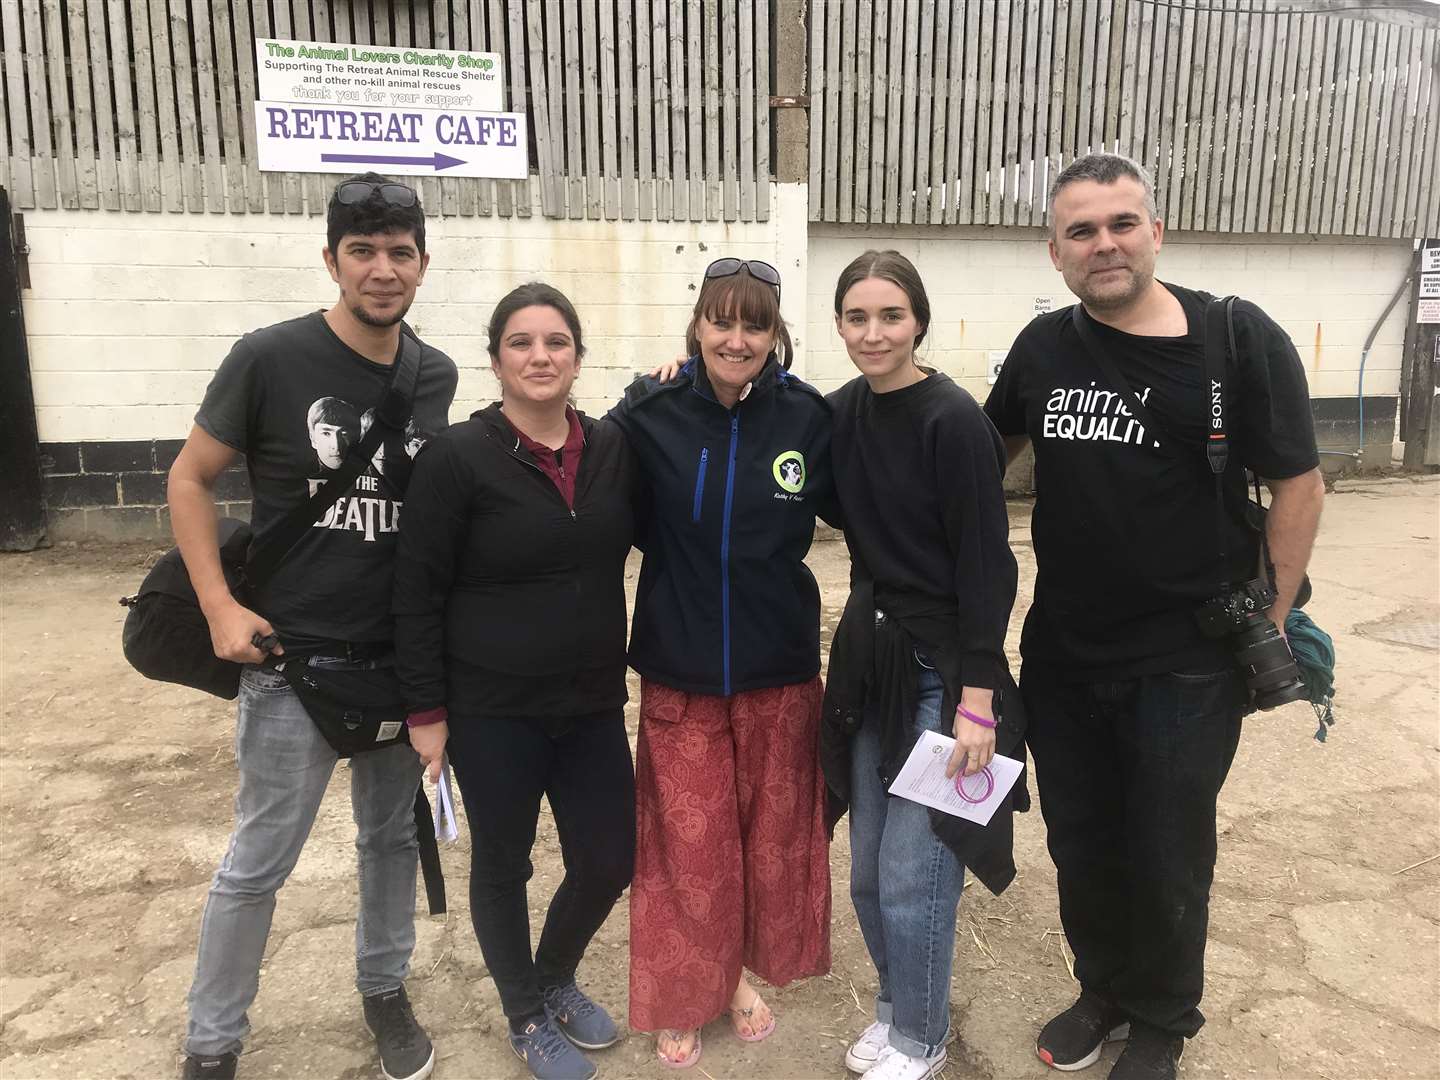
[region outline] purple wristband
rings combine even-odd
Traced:
[[[957,710],[958,714],[979,725],[991,729],[995,729],[997,725],[995,721],[981,716],[968,710],[962,706],[957,705]]]

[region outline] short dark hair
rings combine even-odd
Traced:
[[[713,320],[717,317],[732,316],[774,332],[777,338],[777,353],[782,366],[788,371],[793,359],[793,343],[780,312],[778,291],[775,286],[752,276],[744,266],[737,273],[723,277],[704,279],[686,333],[687,356],[699,355],[698,322],[703,317]]]
[[[521,309],[532,306],[548,306],[557,311],[565,321],[573,337],[577,358],[583,358],[585,350],[579,317],[571,301],[559,289],[540,281],[531,281],[516,287],[498,302],[491,316],[487,330],[488,341],[487,348],[492,361],[498,359],[501,339],[511,316]]]
[[[900,288],[906,295],[913,313],[921,327],[914,340],[914,346],[918,348],[928,332],[931,319],[931,311],[927,294],[920,276],[911,261],[896,250],[871,250],[864,252],[843,269],[837,282],[834,298],[834,311],[837,318],[841,316],[844,297],[851,288],[862,280],[876,278],[888,281]]]
[[[409,232],[413,234],[419,255],[425,255],[425,216],[417,191],[414,205],[406,207],[395,206],[386,202],[378,190],[359,203],[343,204],[338,201],[338,185],[332,193],[327,208],[327,244],[332,256],[338,256],[339,246],[345,236],[354,234],[363,236]],[[356,181],[378,184],[397,182],[375,172],[367,172],[345,178],[340,184]]]
[[[1109,153],[1091,153],[1075,159],[1059,173],[1050,190],[1049,200],[1052,207],[1057,194],[1068,184],[1083,181],[1092,181],[1103,184],[1112,184],[1122,178],[1129,178],[1140,184],[1144,191],[1144,206],[1152,221],[1159,220],[1153,179],[1143,165],[1124,155]]]

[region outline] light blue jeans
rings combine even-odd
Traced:
[[[190,992],[186,1053],[208,1055],[238,1052],[249,1029],[246,1013],[258,990],[258,977],[278,892],[294,867],[309,833],[338,758],[282,677],[264,668],[246,667],[241,678],[235,752],[241,782],[235,799],[235,824],[227,851],[213,879],[203,914],[195,975]],[[418,853],[413,808],[421,773],[420,759],[406,742],[354,756],[351,763],[351,797],[357,832],[359,907],[356,929],[357,989],[366,996],[395,989],[405,981],[415,942],[414,920]],[[320,660],[317,665],[345,668],[345,660]]]
[[[853,742],[850,832],[852,862],[851,895],[862,934],[879,979],[875,1019],[890,1025],[889,1044],[908,1056],[934,1056],[947,1041],[949,1030],[949,998],[956,918],[964,881],[964,866],[932,831],[926,806],[887,793],[877,773],[881,762],[880,717],[869,711]],[[937,673],[922,665],[919,672],[916,714],[910,718],[908,745],[926,729],[952,734],[940,716],[943,686]]]

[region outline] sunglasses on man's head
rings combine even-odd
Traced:
[[[744,270],[756,279],[773,286],[776,290],[778,303],[780,298],[781,288],[781,278],[778,270],[768,263],[758,260],[745,260],[734,258],[722,258],[714,261],[708,265],[703,275],[706,280],[723,278],[736,275]]]
[[[336,189],[336,200],[343,205],[355,205],[365,201],[378,192],[386,204],[393,207],[406,208],[416,206],[417,196],[413,189],[403,184],[392,182],[379,182],[360,180],[352,180],[340,183]]]

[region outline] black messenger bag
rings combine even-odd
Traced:
[[[127,661],[145,678],[188,686],[227,700],[237,698],[242,665],[214,655],[208,624],[200,606],[178,548],[169,549],[146,575],[137,593],[119,600],[128,610],[122,630],[122,648]],[[253,537],[248,523],[225,517],[218,522],[221,567],[232,593],[244,603],[244,563]]]

